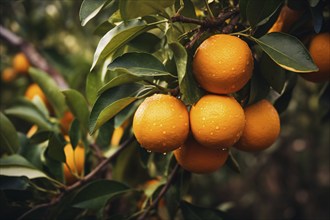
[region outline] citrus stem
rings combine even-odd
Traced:
[[[210,8],[207,0],[204,0],[204,3],[206,7],[208,12],[211,19],[214,20],[214,16],[213,13]]]

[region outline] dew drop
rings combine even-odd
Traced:
[[[215,133],[211,132],[210,135],[213,135]]]
[[[176,128],[175,124],[174,126],[173,124],[172,128]]]
[[[186,126],[188,126],[188,123],[183,124]]]
[[[155,126],[156,124],[154,121],[153,125]]]
[[[203,117],[202,120],[205,121],[205,117]]]
[[[228,151],[228,148],[221,148],[221,151]]]
[[[153,152],[151,150],[147,150],[148,154],[149,153]]]
[[[215,74],[212,74],[213,77],[215,77]]]
[[[162,154],[165,156],[168,154],[165,152]]]
[[[235,70],[234,66],[233,68],[232,66],[231,70]]]
[[[166,134],[166,131],[161,132],[164,134]]]
[[[163,127],[162,123],[161,125],[160,123],[160,127]]]
[[[219,126],[216,126],[215,129],[218,130],[219,128]]]
[[[243,68],[243,73],[246,72],[245,68],[244,70]]]
[[[203,123],[202,127],[205,128],[205,125]]]
[[[234,85],[232,85],[231,88],[234,89],[237,87]]]

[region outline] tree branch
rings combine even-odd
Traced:
[[[66,82],[61,74],[50,65],[47,61],[37,50],[34,45],[26,41],[12,32],[8,29],[0,25],[0,37],[4,38],[6,40],[11,44],[17,47],[19,47],[26,56],[30,63],[34,66],[46,72],[50,75],[51,75],[61,89],[65,89],[68,88],[67,82]]]
[[[176,174],[179,169],[179,164],[176,164],[176,165],[170,174],[166,184],[164,186],[161,190],[157,197],[155,199],[152,203],[143,213],[138,219],[139,220],[145,220],[147,217],[150,211],[156,207],[160,200],[165,194],[171,185],[174,178]]]

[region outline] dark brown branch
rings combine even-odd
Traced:
[[[204,29],[200,28],[199,28],[198,32],[194,35],[192,39],[185,45],[185,48],[188,49],[192,47],[195,43],[202,35],[205,31]]]
[[[239,15],[236,15],[232,16],[232,17],[229,24],[225,26],[222,30],[222,33],[226,34],[231,33],[237,24],[237,23],[239,20],[240,16]]]
[[[11,44],[15,46],[19,47],[26,56],[31,64],[36,67],[48,73],[56,82],[61,89],[65,89],[68,88],[67,82],[66,82],[61,74],[50,65],[47,61],[37,50],[34,45],[26,41],[12,32],[6,28],[0,25],[0,37],[4,38],[6,40]]]
[[[174,178],[176,174],[179,169],[179,164],[176,164],[176,165],[170,174],[168,179],[166,183],[158,195],[152,203],[143,213],[138,219],[139,220],[145,220],[147,217],[150,211],[156,207],[160,200],[165,194],[171,185]]]
[[[24,218],[35,211],[42,208],[48,208],[55,205],[60,202],[63,197],[67,194],[77,189],[83,185],[84,184],[90,181],[102,171],[111,160],[112,160],[123,150],[136,139],[133,135],[132,137],[128,139],[123,143],[121,144],[116,152],[106,159],[104,160],[87,175],[86,176],[75,183],[67,187],[62,189],[63,191],[58,196],[54,198],[48,203],[40,204],[34,207],[28,211],[18,218],[19,220]]]

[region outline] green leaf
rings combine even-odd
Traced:
[[[77,119],[79,120],[80,124],[83,129],[83,130],[85,133],[88,129],[88,124],[89,112],[88,105],[83,95],[77,91],[72,89],[67,90],[63,91],[64,97],[65,95],[65,100],[71,111],[76,118]]]
[[[199,100],[202,96],[202,92],[199,88],[196,81],[194,79],[192,74],[191,65],[186,64],[191,63],[186,50],[185,49],[181,44],[177,43],[171,43],[169,46],[173,53],[177,69],[179,82],[180,91],[182,94],[182,99],[185,103],[189,104],[193,104]]]
[[[285,70],[276,64],[268,55],[264,53],[261,58],[260,63],[260,70],[261,74],[272,88],[277,92],[278,92],[280,95],[284,87],[286,80]]]
[[[41,128],[43,128],[47,130],[51,130],[52,129],[52,125],[51,124],[42,112],[31,102],[25,99],[18,99],[18,101],[11,107],[8,108],[3,112],[7,115],[17,117],[36,125]]]
[[[283,113],[287,108],[289,105],[290,101],[291,101],[294,89],[297,82],[297,76],[298,75],[290,73],[292,74],[287,73],[288,77],[288,79],[283,92],[281,96],[275,101],[274,106],[279,114]]]
[[[101,149],[105,149],[108,150],[113,133],[114,129],[114,126],[113,121],[115,120],[109,120],[109,121],[102,125],[99,129],[98,135],[96,141],[97,145],[100,146]]]
[[[41,70],[32,67],[29,69],[29,73],[33,80],[39,85],[41,89],[44,93],[47,98],[47,99],[51,104],[57,116],[60,117],[62,116],[66,108],[64,95],[62,94],[53,78],[46,73]]]
[[[95,72],[90,72],[87,77],[86,84],[86,92],[85,92],[87,100],[90,105],[93,105],[95,102],[97,98],[97,93],[98,91],[103,85],[104,84],[102,78],[103,72],[101,69]]]
[[[3,176],[1,174],[0,179],[0,190],[26,190],[30,186],[28,177],[23,176],[19,177]]]
[[[266,98],[270,91],[270,86],[267,82],[262,76],[259,71],[255,71],[250,81],[250,92],[248,104],[252,104],[262,99]]]
[[[276,12],[276,9],[280,7],[280,6],[283,2],[283,0],[270,0],[266,1],[262,0],[251,0],[247,2],[246,11],[246,15],[251,26],[254,27],[261,25],[268,21],[272,14]]]
[[[227,215],[223,212],[218,210],[205,208],[196,206],[184,201],[181,201],[180,206],[183,216],[185,220],[203,220],[207,219],[218,220],[224,220],[228,219]]]
[[[96,210],[102,208],[107,202],[109,200],[115,196],[126,192],[131,189],[129,187],[119,182],[110,180],[96,180],[86,185],[82,188],[81,189],[74,198],[72,203],[74,207],[89,209],[93,209]]]
[[[1,153],[13,154],[17,152],[19,148],[19,144],[18,137],[16,130],[14,126],[8,118],[1,112],[0,113],[0,137],[1,149]]]
[[[138,101],[136,101],[132,103],[126,107],[120,112],[115,116],[114,121],[114,127],[116,127],[116,128],[120,126],[135,113],[136,110],[141,103],[142,100]]]
[[[118,49],[130,41],[137,36],[151,29],[156,27],[157,23],[146,24],[143,20],[132,20],[127,22],[119,24],[119,25],[112,29],[103,36],[99,42],[95,52],[92,65],[91,70],[101,61],[103,61],[107,57],[113,53]]]
[[[142,78],[142,77],[135,76],[130,74],[126,73],[126,71],[119,70],[121,71],[118,72],[122,72],[121,74],[115,77],[111,80],[108,82],[103,86],[101,88],[98,92],[98,95],[100,95],[106,91],[107,90],[114,87],[128,83],[131,83],[136,82],[143,79]]]
[[[314,63],[308,51],[303,44],[303,43],[293,36],[283,33],[278,32],[274,32],[265,35],[259,39],[253,38],[257,44],[261,47],[263,51],[269,55],[278,65],[285,69],[289,70],[293,72],[298,72],[302,73],[307,72],[313,72],[318,71],[317,67]]]
[[[84,0],[81,5],[79,13],[79,16],[81,23],[82,26],[85,26],[88,21],[89,21],[99,13],[105,6],[111,2],[111,0]]]
[[[248,5],[249,0],[239,0],[239,4],[240,14],[243,19],[246,19],[247,15],[246,16],[247,11],[246,13],[247,7],[247,3]]]
[[[141,87],[140,85],[136,84],[124,84],[124,85],[109,89],[100,96],[95,103],[93,107],[90,115],[89,126],[89,130],[91,134],[102,125],[113,117],[131,103],[138,99],[135,96],[137,92]]]
[[[71,144],[73,149],[75,149],[78,144],[80,139],[81,139],[80,126],[80,124],[78,120],[76,119],[74,119],[70,127],[69,134]]]
[[[1,175],[8,176],[25,176],[31,179],[37,178],[44,177],[51,180],[52,179],[38,169],[37,169],[29,162],[23,157],[17,154],[12,155],[4,157],[0,159],[0,165]]]
[[[156,14],[160,12],[164,12],[165,8],[166,8],[173,5],[175,1],[173,0],[160,0],[156,1],[152,0],[120,0],[119,7],[119,8],[121,15],[124,20],[128,20],[133,18],[142,17],[147,15]]]
[[[47,154],[48,152],[49,157],[57,161],[64,162],[66,162],[66,157],[64,151],[64,147],[66,143],[63,139],[60,138],[60,136],[54,133],[50,137],[48,145],[48,149]]]
[[[117,58],[111,63],[108,65],[108,69],[112,71],[121,70],[127,70],[127,72],[135,76],[154,76],[152,77],[159,76],[174,76],[167,72],[163,64],[155,57],[150,54],[144,53],[138,53],[134,52],[132,53],[127,53]]]

